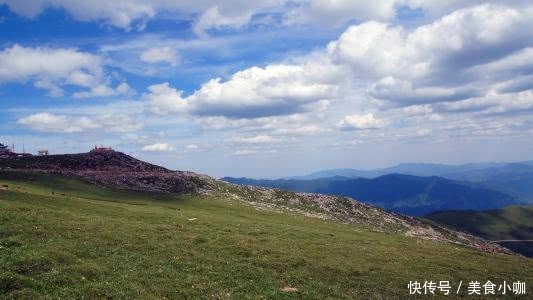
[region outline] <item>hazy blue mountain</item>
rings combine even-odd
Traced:
[[[406,163],[391,167],[369,170],[361,170],[345,168],[346,169],[335,169],[318,171],[307,175],[288,177],[284,179],[296,179],[303,180],[323,178],[328,178],[337,176],[350,177],[354,177],[373,178],[389,174],[402,174],[418,176],[442,176],[446,174],[451,174],[497,167],[507,165],[504,163],[500,163],[491,162],[487,163],[476,163],[460,165],[451,165],[422,163]]]
[[[424,177],[396,174],[390,174],[371,179],[365,178],[355,178],[337,177],[308,180],[283,179],[277,180],[256,180],[244,178],[232,178],[228,177],[221,179],[232,183],[276,188],[301,192],[313,192],[326,194],[348,196],[367,203],[380,206],[386,209],[411,215],[422,215],[441,210],[462,210],[466,209],[481,210],[494,209],[521,202],[509,195],[502,192],[481,187],[470,184],[462,183],[439,177]]]
[[[533,165],[529,165],[525,163],[512,163],[508,164],[486,168],[471,170],[466,170],[458,172],[449,173],[444,176],[449,179],[475,182],[482,182],[500,180],[504,177],[514,177],[526,175],[533,174]]]
[[[471,182],[489,189],[502,191],[528,203],[533,203],[533,161],[526,161],[517,163],[499,163],[495,162],[483,163],[476,163],[460,165],[446,165],[436,164],[414,163],[401,164],[393,167],[371,170],[341,169],[326,170],[313,173],[305,176],[293,177],[288,179],[305,180],[327,178],[338,176],[354,178],[375,178],[389,174],[402,174],[426,177],[437,176],[456,181]]]
[[[514,163],[501,166],[477,170],[473,170],[448,174],[444,176],[449,179],[472,182],[478,183],[486,187],[503,191],[523,200],[533,203],[533,162],[525,162],[523,163]]]

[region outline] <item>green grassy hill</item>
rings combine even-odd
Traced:
[[[533,206],[511,206],[501,209],[481,212],[467,211],[447,211],[435,213],[427,216],[427,218],[445,225],[451,226],[459,230],[471,233],[489,240],[533,240]],[[502,242],[501,244],[510,249],[533,258],[533,242]]]
[[[240,299],[273,298],[277,299],[304,298],[388,299],[408,297],[407,283],[416,280],[450,280],[455,285],[461,280],[491,281],[496,282],[520,280],[528,282],[528,293],[533,280],[533,260],[513,255],[490,254],[458,245],[414,238],[399,234],[374,230],[355,224],[342,224],[285,210],[275,210],[255,205],[221,194],[200,196],[135,192],[100,187],[72,178],[26,173],[0,172],[0,298],[140,298],[189,298]]]

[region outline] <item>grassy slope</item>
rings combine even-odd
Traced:
[[[502,209],[481,212],[465,211],[445,211],[429,215],[427,218],[437,222],[451,226],[460,230],[480,236],[490,240],[533,240],[533,206],[510,206]],[[522,243],[512,242],[500,244],[528,256],[533,257],[533,243],[529,242]]]
[[[505,255],[491,255],[451,245],[419,240],[402,236],[367,231],[357,227],[333,223],[316,219],[261,210],[240,202],[205,197],[134,193],[101,188],[71,179],[31,176],[33,181],[0,173],[0,184],[9,184],[10,190],[0,192],[0,297],[41,296],[68,298],[93,297],[163,297],[256,298],[261,295],[270,298],[290,298],[295,294],[279,290],[285,287],[296,287],[301,298],[397,298],[406,296],[409,280],[479,280],[504,281],[520,280],[531,283],[533,279],[533,260]]]

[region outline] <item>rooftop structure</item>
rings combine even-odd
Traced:
[[[1,143],[0,144],[0,157],[4,158],[9,157],[7,158],[12,157],[17,155],[7,146]]]
[[[100,147],[96,146],[90,151],[93,152],[97,152],[110,151],[114,151],[113,148],[109,147],[105,147],[101,146]]]
[[[47,156],[49,155],[49,151],[46,149],[42,149],[38,151],[38,155],[41,156]]]

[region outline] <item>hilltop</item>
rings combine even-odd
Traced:
[[[49,173],[80,177],[93,183],[133,190],[186,193],[195,193],[208,189],[212,181],[209,177],[190,172],[174,171],[139,160],[121,152],[111,150],[107,151],[91,151],[87,153],[24,157],[0,159],[0,169],[19,170]]]
[[[98,151],[94,150],[86,153],[72,154],[62,154],[42,156],[18,157],[0,159],[0,167],[5,168],[64,172],[100,171],[107,172],[150,172],[167,173],[172,172],[165,168],[148,163],[134,158],[121,152],[112,150]]]

